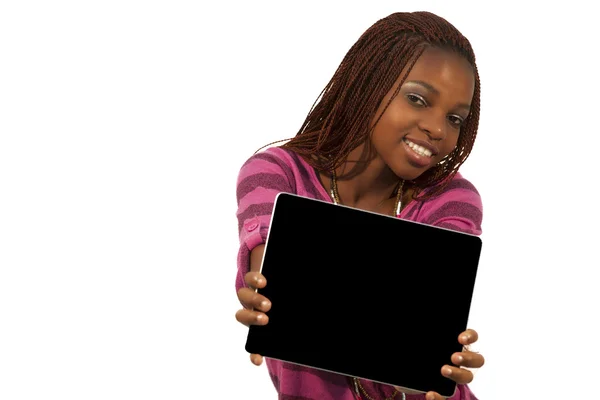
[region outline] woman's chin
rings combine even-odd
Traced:
[[[421,171],[417,171],[416,172],[414,168],[399,168],[395,169],[391,169],[397,177],[405,181],[411,181],[416,179],[422,175],[426,170]]]

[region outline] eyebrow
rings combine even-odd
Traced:
[[[408,81],[403,84],[415,84],[423,87],[436,95],[439,95],[439,91],[434,87],[428,83],[424,81],[416,80],[412,80],[414,81]],[[462,108],[468,110],[470,110],[471,106],[470,104],[462,103],[457,105],[458,108]]]

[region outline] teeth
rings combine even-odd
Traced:
[[[406,139],[405,138],[405,143],[416,153],[422,156],[431,157],[433,153],[429,150]]]

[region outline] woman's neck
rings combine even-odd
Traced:
[[[380,158],[368,153],[364,145],[361,145],[350,153],[345,162],[336,171],[338,193],[342,203],[347,206],[372,210],[381,208],[389,203],[393,204],[395,199],[394,192],[399,183],[399,179]]]

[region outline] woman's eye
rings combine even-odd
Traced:
[[[420,96],[416,94],[407,94],[406,96],[407,98],[410,102],[420,106],[426,106],[427,104],[423,97]]]
[[[448,119],[451,123],[452,125],[456,126],[460,126],[463,124],[464,120],[460,117],[455,115],[452,115],[448,117]]]

